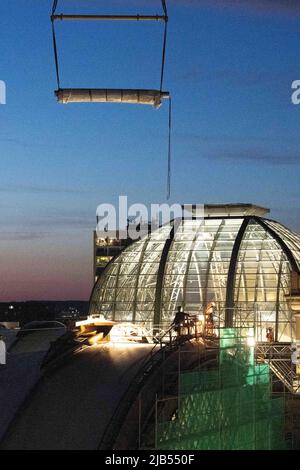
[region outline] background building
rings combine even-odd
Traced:
[[[94,279],[96,283],[100,275],[104,270],[108,263],[115,257],[120,254],[121,251],[131,243],[131,239],[127,238],[123,239],[119,237],[119,231],[116,232],[116,237],[114,238],[109,237],[103,238],[98,237],[96,231],[93,232],[94,260]]]
[[[106,267],[109,262],[114,258],[118,256],[124,248],[128,247],[133,241],[128,234],[128,230],[129,226],[128,225],[125,231],[116,230],[115,236],[111,236],[108,232],[106,237],[102,237],[98,236],[96,231],[93,232],[94,260],[94,281],[96,282]],[[151,225],[147,222],[142,226],[142,230],[147,230],[149,234],[151,230]],[[138,231],[141,225],[138,223],[136,227]],[[124,237],[124,232],[126,232],[126,236]]]

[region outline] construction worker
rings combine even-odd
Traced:
[[[214,324],[213,315],[215,306],[215,302],[211,302],[206,306],[204,314],[205,320],[204,335],[207,336],[214,336]]]
[[[182,333],[182,328],[185,327],[188,322],[189,315],[184,312],[181,306],[178,306],[177,309],[172,325],[174,325],[174,328],[177,333],[177,336],[180,336]]]
[[[269,343],[275,342],[274,341],[274,336],[273,329],[272,327],[268,327],[266,330],[266,338]]]

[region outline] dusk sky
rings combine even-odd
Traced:
[[[0,77],[7,85],[7,105],[0,105],[0,196],[1,225],[0,232],[0,301],[19,300],[88,299],[92,288],[93,255],[92,234],[97,206],[101,203],[116,203],[119,195],[127,195],[130,203],[160,203],[166,201],[167,142],[168,107],[166,103],[158,110],[145,106],[106,104],[58,105],[54,95],[56,83],[50,20],[51,2],[47,0],[11,0],[0,4],[0,38],[1,56]],[[300,232],[300,152],[299,147],[300,107],[291,103],[291,83],[300,77],[300,2],[284,0],[169,0],[169,30],[164,87],[172,96],[173,118],[172,149],[172,183],[171,202],[198,203],[250,202],[272,208],[269,216]],[[163,25],[159,23],[112,23],[56,22],[62,87],[159,88]],[[57,13],[161,13],[160,0],[94,1],[59,0]]]

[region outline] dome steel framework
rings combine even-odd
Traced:
[[[212,216],[201,219],[175,221],[158,229],[142,239],[135,242],[124,250],[117,258],[111,261],[95,285],[90,301],[90,314],[101,314],[110,319],[123,322],[138,322],[158,325],[164,323],[170,324],[173,319],[177,306],[182,306],[187,313],[201,315],[209,302],[215,302],[215,314],[218,318],[219,325],[234,326],[237,319],[250,322],[259,320],[262,329],[272,323],[275,328],[275,340],[286,341],[293,337],[292,313],[286,298],[290,294],[291,272],[300,273],[300,236],[277,222],[253,215],[246,216]]]

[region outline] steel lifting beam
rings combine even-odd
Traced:
[[[52,21],[61,20],[61,21],[68,20],[70,21],[75,20],[81,20],[85,21],[86,20],[91,21],[95,20],[102,21],[160,21],[167,22],[169,18],[165,15],[85,15],[63,14],[54,14],[50,17]]]

